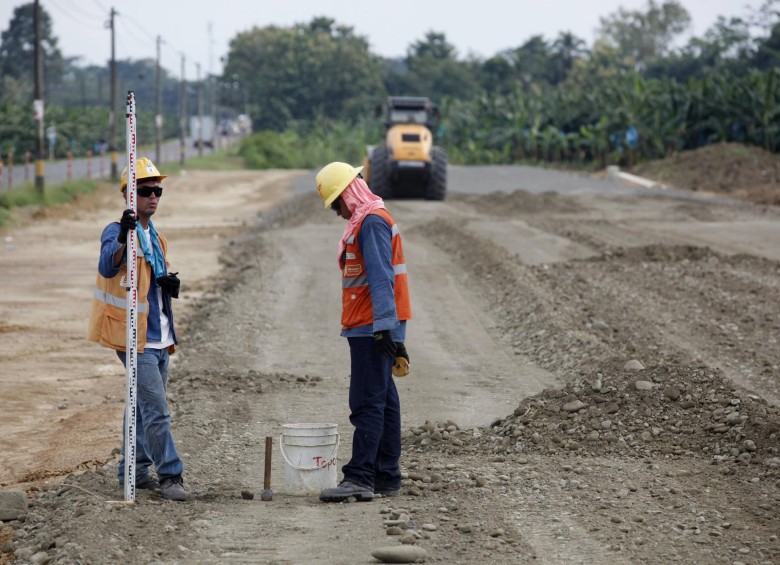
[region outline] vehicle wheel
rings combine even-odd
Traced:
[[[426,187],[425,195],[425,199],[430,200],[445,200],[447,185],[447,157],[442,148],[434,147],[431,152],[433,168],[431,176]]]
[[[370,164],[370,188],[373,193],[381,198],[386,199],[392,198],[392,189],[389,182],[387,166],[387,152],[385,146],[377,146],[372,152],[369,160]]]

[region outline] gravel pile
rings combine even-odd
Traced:
[[[557,454],[566,453],[591,456],[614,454],[642,457],[692,457],[709,459],[713,464],[722,465],[724,474],[730,474],[742,467],[750,467],[753,472],[780,476],[780,411],[759,397],[740,390],[723,377],[720,371],[707,367],[677,366],[657,366],[645,369],[639,361],[632,360],[624,363],[609,363],[559,389],[547,389],[536,395],[522,400],[513,413],[482,430],[463,431],[453,422],[427,423],[404,432],[403,439],[409,450],[437,449],[455,453],[462,451],[490,454]]]

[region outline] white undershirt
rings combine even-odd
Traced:
[[[162,289],[158,286],[156,288],[157,296],[157,302],[159,306],[160,319],[161,341],[157,342],[147,341],[145,347],[153,349],[164,349],[174,344],[173,338],[171,334],[169,320],[163,309]],[[150,229],[144,229],[144,235],[151,249]]]

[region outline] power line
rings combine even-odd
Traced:
[[[88,12],[78,6],[75,2],[71,2],[68,8],[79,12],[83,16],[91,19],[95,19],[97,17],[92,13]],[[101,16],[97,16],[99,21],[103,21]],[[53,0],[46,0],[52,2],[53,4]]]
[[[120,14],[121,17],[132,23],[148,37],[151,41],[156,41],[156,37],[148,32],[144,26],[143,26],[136,20],[128,14]]]
[[[85,22],[82,18],[78,18],[69,11],[65,9],[52,0],[47,0],[47,3],[57,8],[59,11],[72,20],[82,25],[95,29],[103,29],[103,24],[99,25],[89,22]]]
[[[157,40],[157,37],[152,35],[151,33],[136,20],[132,17],[126,14],[121,14],[122,17],[120,19],[125,29],[138,40],[138,36],[137,36],[130,31],[129,27],[125,25],[127,21],[131,23],[136,27],[145,35],[148,39],[156,44]],[[162,44],[172,48],[175,52],[175,48],[171,45],[165,40],[161,40]],[[143,44],[146,44],[145,40]]]
[[[153,44],[157,42],[157,37],[154,36],[136,20],[126,14],[116,14],[119,16],[118,20],[122,26],[122,28],[130,37],[141,53],[145,52],[150,40]],[[163,46],[172,51],[178,56],[186,55],[184,51],[178,49],[164,38],[161,42]],[[127,22],[131,23],[142,32],[148,39],[143,39],[131,29]],[[174,76],[177,74],[169,69],[176,67],[169,62],[169,65],[163,65],[170,76]],[[150,53],[149,58],[154,58]]]
[[[144,33],[150,41],[156,42],[157,38],[148,31],[147,28],[142,25],[136,20],[132,17],[126,14],[121,14],[121,16],[131,23]],[[169,48],[179,55],[183,52],[178,49],[167,40],[163,39],[161,44]]]
[[[97,0],[93,0],[94,3],[101,9],[105,12],[105,15],[109,15],[110,11],[106,8]]]
[[[171,44],[165,40],[162,40],[162,45],[167,48],[166,52],[170,57],[170,52],[174,53],[180,59],[183,55],[186,59],[186,54],[184,51],[177,49]]]
[[[156,41],[156,36],[153,35],[143,26],[136,20],[132,17],[126,14],[121,14],[125,18],[139,29],[147,36],[149,40]],[[185,53],[183,50],[179,49],[168,40],[167,39],[163,39],[161,44],[172,50],[172,51],[178,55],[181,55]]]
[[[147,46],[149,46],[149,42],[156,43],[157,38],[152,34],[132,16],[126,13],[121,13],[117,12],[118,20],[131,41],[137,52],[143,53],[147,52]],[[62,13],[72,20],[82,25],[95,29],[105,29],[105,23],[102,19],[110,16],[110,10],[103,5],[100,0],[92,0],[96,7],[100,9],[104,13],[98,16],[90,13],[82,8],[71,6],[82,16],[90,19],[87,23],[81,18],[76,16],[68,10],[64,8],[54,0],[45,0],[54,6]],[[177,57],[185,54],[184,50],[178,49],[167,40],[162,40],[162,45],[174,53]],[[101,22],[99,25],[93,23],[95,17],[101,18]],[[128,23],[128,22],[140,32],[146,38],[142,38]],[[150,48],[148,56],[144,57],[150,59],[154,58]],[[190,61],[191,65],[196,61]],[[174,74],[169,71],[172,77]]]
[[[138,47],[147,45],[147,41],[141,38],[132,31],[120,17],[119,21],[123,28],[128,34],[133,42]],[[146,50],[142,48],[138,49],[139,52],[143,52]],[[147,58],[154,58],[151,54]]]

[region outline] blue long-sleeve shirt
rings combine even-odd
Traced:
[[[396,312],[394,292],[395,275],[392,263],[392,228],[380,215],[370,214],[363,221],[359,234],[358,243],[365,264],[374,320],[372,324],[342,330],[341,335],[345,337],[372,337],[374,332],[390,330],[393,341],[404,342],[406,335],[406,321],[399,321]]]

